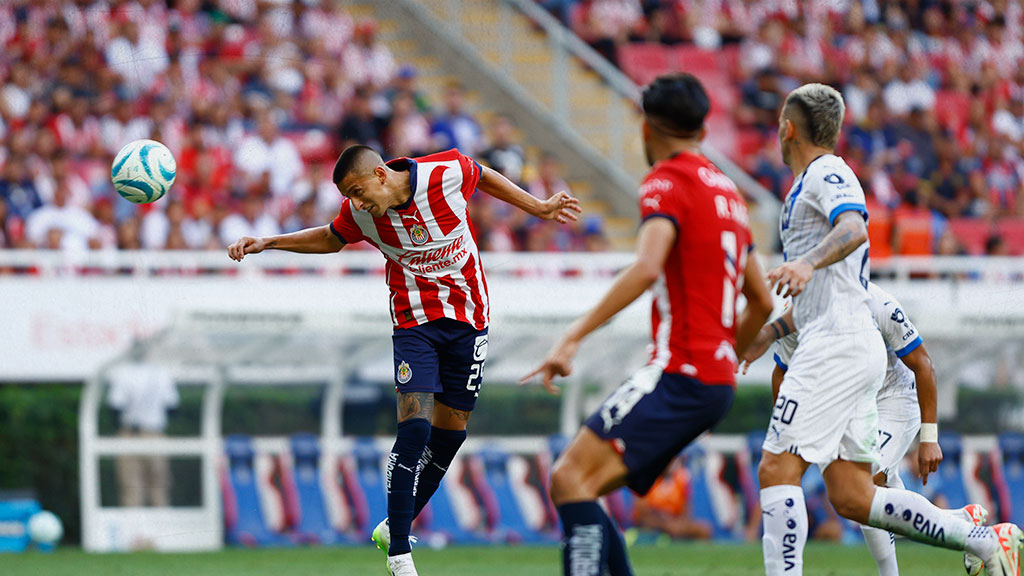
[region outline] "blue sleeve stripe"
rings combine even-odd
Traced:
[[[329,225],[330,231],[341,241],[346,244],[351,244],[351,242],[348,242],[338,231],[334,226],[332,221]]]
[[[910,353],[923,344],[923,339],[919,335],[917,338],[898,351],[896,351],[897,357],[902,358]]]
[[[864,204],[856,203],[845,203],[837,206],[830,212],[829,217],[830,224],[834,225],[836,219],[841,213],[849,211],[856,211],[861,213],[867,221],[868,217],[868,212]]]
[[[661,213],[653,213],[648,215],[643,218],[641,224],[653,218],[663,218],[669,220],[678,231],[679,228],[677,220],[673,217],[667,214]]]
[[[776,352],[774,355],[774,360],[777,366],[783,370],[787,370],[788,372],[788,365],[784,363],[780,357]]]

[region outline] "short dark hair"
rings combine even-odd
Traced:
[[[354,145],[348,147],[342,152],[337,161],[333,171],[332,180],[337,186],[350,173],[358,168],[371,155],[379,161],[380,155],[373,148],[363,145]]]
[[[642,105],[645,116],[650,120],[654,120],[658,127],[669,132],[672,136],[686,138],[696,136],[702,127],[710,108],[709,99],[700,81],[693,75],[686,73],[674,73],[659,76],[646,87],[642,96]]]

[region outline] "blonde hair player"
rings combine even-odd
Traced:
[[[871,478],[879,464],[877,395],[885,379],[887,349],[870,313],[868,285],[869,264],[864,193],[853,171],[834,151],[846,109],[840,94],[829,86],[809,83],[794,90],[787,97],[779,118],[779,137],[783,159],[797,177],[783,204],[780,227],[785,263],[768,273],[769,281],[780,295],[793,297],[793,327],[799,332],[798,343],[782,382],[765,438],[759,472],[764,529],[763,552],[767,576],[801,575],[807,532],[807,513],[800,481],[810,464],[820,466],[831,503],[839,514],[858,523],[898,534],[926,544],[969,552],[982,558],[991,576],[1017,576],[1021,530],[1010,522],[989,528],[948,514],[915,492],[875,486]]]

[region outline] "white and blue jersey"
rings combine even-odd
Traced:
[[[780,232],[784,256],[787,261],[799,258],[817,246],[832,229],[839,215],[848,211],[855,211],[867,218],[864,193],[855,174],[841,158],[832,154],[825,154],[812,161],[796,180],[784,202],[780,222]],[[804,291],[794,298],[794,323],[802,338],[818,333],[834,335],[871,330],[874,326],[868,306],[867,280],[869,276],[868,246],[866,242],[841,261],[815,271]]]
[[[907,315],[898,301],[875,284],[869,282],[870,305],[873,316],[881,332],[887,348],[887,368],[884,383],[876,398],[880,400],[891,397],[902,396],[912,396],[916,401],[917,395],[915,374],[900,359],[919,347],[923,342],[916,328]]]
[[[907,395],[917,402],[916,378],[914,374],[900,359],[917,349],[923,342],[916,328],[899,303],[894,297],[873,283],[869,283],[868,290],[872,315],[882,335],[887,351],[887,368],[883,385],[877,395],[878,400]],[[784,370],[788,370],[788,365],[797,345],[797,334],[795,333],[778,340],[775,347],[774,358],[777,365]]]

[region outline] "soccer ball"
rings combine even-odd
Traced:
[[[43,510],[34,514],[29,518],[28,525],[28,532],[31,539],[38,544],[51,545],[56,544],[61,538],[63,534],[63,527],[61,521],[53,512]]]
[[[170,150],[163,144],[153,140],[141,139],[130,142],[119,151],[112,164],[111,177],[114,187],[122,197],[134,203],[151,203],[163,197],[174,182],[176,175],[176,162]]]

